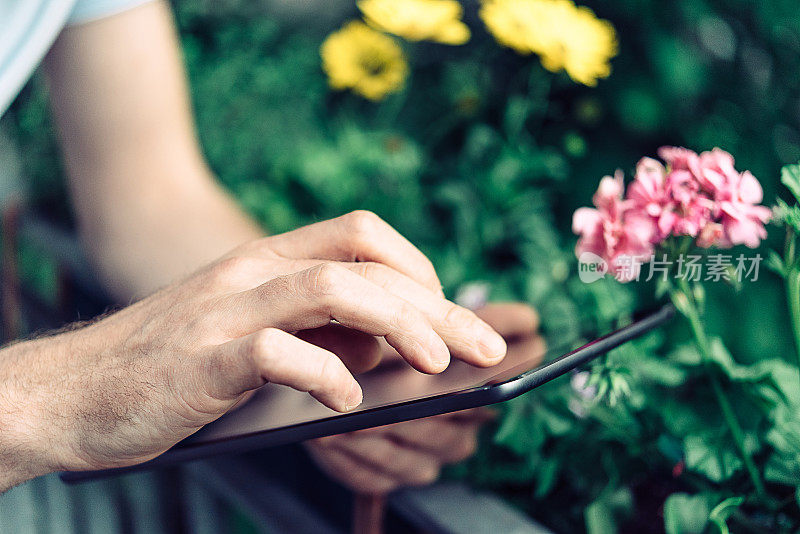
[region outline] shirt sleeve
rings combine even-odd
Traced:
[[[96,20],[120,13],[153,0],[78,0],[75,5],[67,21],[67,25],[79,24]]]

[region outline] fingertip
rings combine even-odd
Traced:
[[[449,367],[450,359],[448,355],[448,359],[444,361],[438,360],[431,360],[431,364],[429,368],[426,372],[428,374],[437,374],[441,373]]]
[[[344,411],[347,412],[352,410],[358,407],[363,401],[363,393],[361,388],[359,384],[354,380],[346,397]]]
[[[443,372],[449,365],[451,358],[450,352],[446,344],[434,330],[431,330],[431,337],[429,358],[430,366],[429,374],[437,374]]]
[[[527,323],[528,328],[528,332],[533,333],[537,331],[540,325],[540,317],[536,309],[529,305],[525,304],[521,304],[520,313],[524,316]]]
[[[482,356],[490,363],[497,363],[504,358],[507,352],[507,344],[501,335],[486,325],[479,338],[479,343]]]

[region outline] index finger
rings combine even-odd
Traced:
[[[268,238],[272,250],[286,257],[297,259],[318,259],[348,262],[360,262],[367,261],[381,263],[402,273],[440,295],[443,295],[440,281],[430,260],[410,242],[381,218],[369,211],[358,210],[333,219],[313,224],[282,234]]]

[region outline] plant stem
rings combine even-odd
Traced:
[[[795,231],[790,227],[787,231],[784,259],[786,271],[786,280],[787,300],[790,316],[791,328],[793,335],[798,363],[798,372],[800,372],[800,267],[795,260]]]
[[[672,289],[670,295],[677,308],[681,311],[688,321],[708,374],[715,396],[740,456],[759,497],[763,497],[765,493],[765,488],[755,464],[744,443],[745,439],[743,430],[726,395],[715,370],[711,366],[712,359],[711,352],[711,346],[701,320],[698,308],[692,296],[693,294],[686,279],[679,279],[680,289]],[[682,295],[687,301],[678,303]]]
[[[787,295],[791,324],[798,361],[798,368],[800,371],[800,268],[794,266],[788,271],[786,280],[787,288]]]

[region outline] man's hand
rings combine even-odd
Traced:
[[[369,212],[355,212],[345,216],[246,244],[190,277],[88,327],[63,334],[15,345],[0,353],[0,465],[17,471],[17,481],[54,470],[98,469],[134,464],[153,458],[238,404],[248,392],[270,381],[306,391],[328,407],[344,412],[361,403],[361,389],[339,356],[294,334],[301,331],[309,338],[324,336],[325,328],[346,328],[382,338],[416,369],[428,373],[441,372],[448,364],[451,355],[475,365],[489,366],[504,358],[506,347],[502,337],[471,312],[444,300],[432,264],[413,246],[379,218]]]
[[[492,418],[492,412],[484,408],[448,414],[313,440],[306,443],[307,448],[320,467],[335,479],[356,492],[374,494],[387,493],[400,487],[428,484],[436,480],[443,465],[460,461],[470,457],[475,449],[479,430],[484,423]],[[519,350],[528,354],[544,355],[544,340],[537,334],[538,318],[534,310],[524,304],[508,303],[504,304],[489,304],[475,313],[507,338],[509,354]],[[386,347],[384,358],[400,357],[391,347]]]

